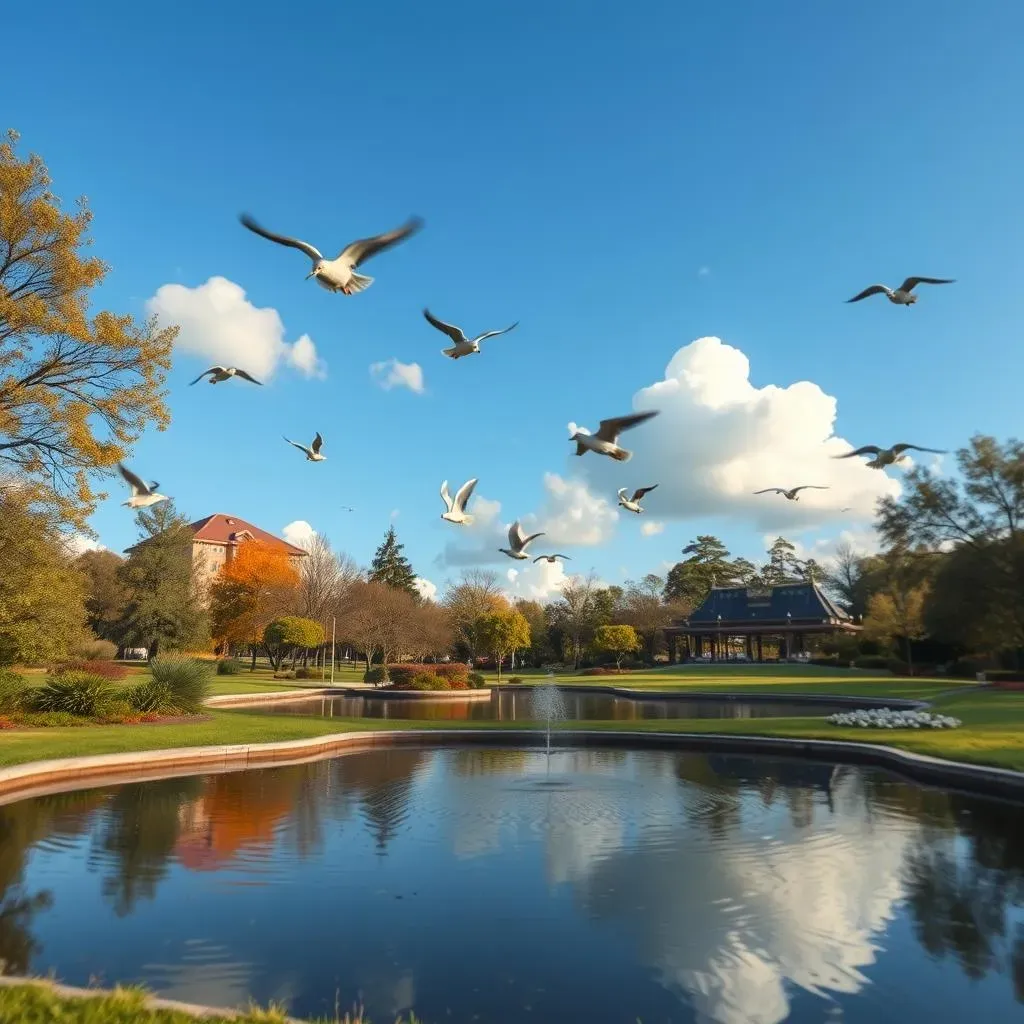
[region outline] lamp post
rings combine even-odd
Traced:
[[[335,648],[336,626],[336,616],[332,618],[332,639],[331,643],[332,659],[330,680],[332,687],[334,683],[335,661]]]
[[[792,622],[791,612],[787,612],[786,615],[787,622],[786,645],[786,660],[789,661],[791,655],[790,644],[791,633],[788,631],[791,630]]]
[[[717,660],[721,660],[722,647],[721,626],[721,621],[722,617],[720,613],[717,616],[717,631],[718,629],[717,638]]]

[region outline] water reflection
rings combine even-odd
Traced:
[[[0,955],[10,971],[57,972],[68,981],[143,981],[174,997],[236,1006],[248,998],[287,1000],[296,1014],[310,1017],[361,1000],[378,1020],[413,1009],[427,1021],[547,1019],[713,1021],[729,1024],[819,1020],[833,1011],[850,1019],[959,1021],[981,1013],[987,1021],[1019,1019],[1024,987],[1024,808],[921,788],[860,768],[696,753],[560,750],[551,756],[551,788],[542,752],[472,748],[439,751],[385,750],[299,766],[160,781],[26,801],[0,807]],[[453,985],[453,956],[468,965]]]
[[[466,720],[537,721],[530,692],[492,691],[490,700],[445,698],[436,700],[365,695],[318,697],[267,704],[241,709],[250,714],[294,715],[402,720],[462,721]],[[781,717],[820,717],[850,708],[846,705],[776,700],[746,702],[734,699],[633,699],[605,694],[582,693],[566,687],[562,692],[567,719],[571,721],[625,721],[663,719],[723,719]]]

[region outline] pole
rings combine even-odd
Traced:
[[[330,681],[333,687],[334,680],[335,664],[335,646],[336,624],[336,615],[332,619],[332,660]]]

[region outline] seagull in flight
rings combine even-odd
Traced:
[[[428,309],[424,308],[423,315],[429,323],[452,339],[453,347],[440,350],[443,354],[454,360],[480,352],[480,343],[484,340],[507,333],[512,330],[518,325],[518,321],[504,329],[485,332],[472,339],[467,338],[461,328],[444,322],[433,316]]]
[[[401,242],[422,228],[423,220],[414,216],[401,226],[389,232],[350,243],[332,260],[325,259],[319,250],[308,243],[298,239],[273,233],[263,228],[249,214],[243,214],[240,218],[242,224],[251,231],[273,242],[301,250],[313,261],[313,267],[307,278],[314,277],[319,285],[329,291],[351,295],[364,290],[373,283],[373,278],[356,273],[355,268],[379,253]]]
[[[631,498],[627,498],[628,492],[625,488],[619,489],[617,493],[619,498],[618,505],[636,514],[642,514],[643,510],[639,503],[643,496],[656,488],[658,484],[647,487],[636,489]]]
[[[534,563],[536,563],[542,560],[552,564],[556,563],[557,559],[570,560],[570,557],[563,554],[556,554],[544,555],[540,555],[533,559]]]
[[[169,499],[168,496],[157,493],[155,489],[159,486],[157,482],[152,482],[147,485],[142,479],[119,463],[118,468],[121,476],[129,485],[131,489],[131,497],[121,504],[134,509],[144,508]]]
[[[284,439],[291,445],[306,453],[306,461],[323,461],[327,458],[320,451],[323,444],[323,440],[321,435],[318,431],[310,447],[308,447],[284,437]]]
[[[217,365],[210,367],[191,382],[189,386],[194,385],[207,376],[209,376],[209,383],[214,384],[228,380],[233,377],[236,376],[262,386],[262,383],[243,370],[236,367],[226,367]]]
[[[477,477],[473,478],[462,485],[453,499],[449,494],[447,479],[441,485],[440,495],[445,505],[446,511],[440,515],[442,519],[458,525],[473,523],[473,515],[465,513],[465,507],[478,481]]]
[[[846,302],[850,303],[855,302],[876,294],[885,294],[891,303],[908,306],[917,302],[917,295],[913,294],[913,289],[919,284],[940,284],[955,283],[955,279],[941,279],[925,277],[914,276],[906,278],[898,288],[892,289],[883,284],[873,284]]]
[[[525,560],[530,557],[524,552],[526,548],[532,541],[545,534],[541,532],[528,536],[524,536],[518,519],[511,526],[508,532],[508,538],[509,548],[500,548],[499,551],[514,559]]]
[[[756,495],[767,493],[776,493],[784,495],[787,500],[795,501],[799,500],[798,494],[801,490],[808,489],[829,489],[829,486],[815,485],[803,485],[788,490],[781,488],[768,488],[753,493]]]
[[[866,464],[869,468],[881,469],[904,460],[906,451],[911,450],[939,454],[946,454],[946,450],[938,450],[905,443],[900,443],[886,449],[873,445],[867,445],[840,455],[832,457],[840,459],[869,454],[874,455],[874,459],[869,460]]]
[[[617,442],[621,432],[632,428],[658,414],[658,411],[647,411],[620,417],[602,420],[596,433],[591,434],[584,429],[577,428],[575,424],[570,424],[569,428],[572,432],[569,440],[577,443],[575,455],[580,456],[589,451],[608,456],[620,462],[628,461],[632,456],[632,452],[619,446]]]

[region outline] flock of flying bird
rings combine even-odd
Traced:
[[[365,261],[409,238],[423,227],[422,218],[414,217],[394,230],[350,243],[333,259],[326,259],[316,247],[299,239],[269,232],[250,216],[244,213],[239,220],[248,230],[275,243],[300,250],[313,262],[308,277],[330,292],[353,296],[369,287],[375,279],[355,272]],[[568,439],[576,443],[576,456],[592,452],[620,462],[628,462],[633,453],[619,444],[620,435],[658,414],[655,409],[602,420],[594,433],[578,427]],[[422,312],[428,323],[451,339],[451,346],[440,351],[453,361],[479,352],[482,341],[508,333],[518,325],[518,321],[506,328],[485,332],[470,339],[460,328],[434,317],[426,307]],[[913,289],[920,284],[949,284],[954,280],[911,276],[895,289],[882,284],[871,285],[847,301],[852,303],[883,293],[891,303],[909,307],[918,301]],[[885,448],[869,444],[835,457],[873,456],[865,465],[880,470],[903,460],[908,450],[945,454],[942,450],[901,443]],[[439,490],[445,509],[440,518],[461,527],[474,521],[465,508],[479,479],[471,478],[451,497],[446,479]],[[147,483],[121,464],[118,470],[131,489],[131,497],[122,504],[135,509],[147,507],[169,498],[157,492],[158,482]],[[525,534],[518,519],[508,530],[508,547],[498,550],[514,560],[529,560],[526,548],[545,533]],[[262,384],[242,368],[213,365],[190,383],[190,387],[206,377],[213,385],[238,377],[258,385]],[[659,485],[636,488],[631,496],[626,488],[618,489],[618,505],[630,513],[643,514],[641,499]],[[303,452],[309,462],[324,462],[322,434],[318,431],[309,446],[284,438],[286,442]],[[799,492],[810,489],[829,489],[822,485],[803,485],[790,488],[772,487],[753,492],[757,494],[776,493],[792,501],[799,500]],[[559,559],[569,560],[569,556],[557,553],[536,556],[532,561],[554,563]]]

